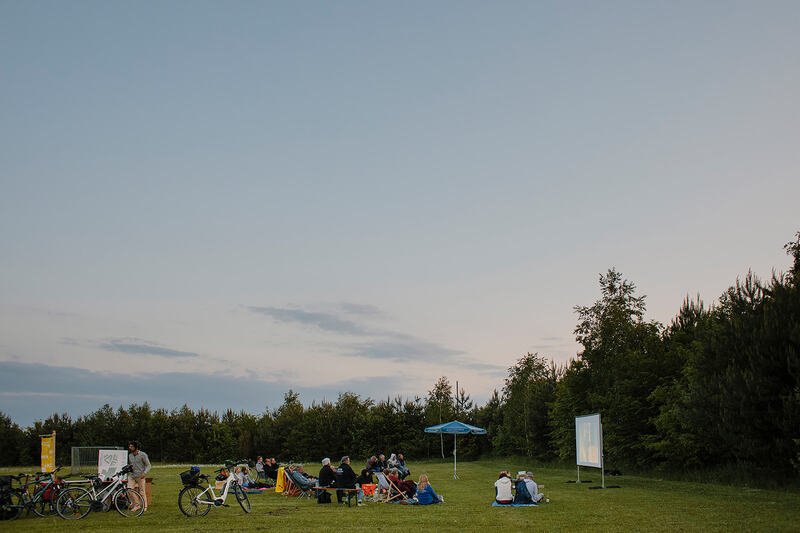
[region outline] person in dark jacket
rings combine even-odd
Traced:
[[[335,473],[331,467],[329,458],[322,459],[322,467],[319,473],[318,486],[323,487],[330,487],[335,486]],[[331,503],[330,492],[322,490],[324,491],[317,491],[317,495],[318,503]]]
[[[343,456],[341,462],[341,463],[336,472],[336,486],[341,489],[356,489],[355,484],[357,477],[350,465],[350,460],[349,456]],[[337,490],[337,500],[340,505],[342,503],[345,491]],[[358,493],[358,504],[363,505],[361,502],[361,492]]]
[[[360,485],[369,484],[375,484],[372,471],[369,468],[369,463],[361,472],[357,479],[356,478],[356,483]]]
[[[330,487],[335,485],[335,473],[330,464],[330,459],[326,458],[322,460],[322,467],[319,473],[318,485],[322,487]]]
[[[278,480],[277,479],[277,475],[278,469],[280,465],[274,458],[270,458],[265,461],[265,466],[264,468],[266,476],[274,481]]]
[[[388,468],[388,466],[385,455],[384,454],[380,454],[378,458],[377,465],[379,468],[381,472],[386,469]]]

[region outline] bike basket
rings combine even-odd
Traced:
[[[0,490],[10,490],[12,485],[12,477],[10,476],[0,476]]]
[[[187,470],[188,471],[181,472],[180,475],[181,480],[184,485],[196,485],[199,481],[199,471]]]

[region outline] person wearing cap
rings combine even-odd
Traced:
[[[525,483],[529,493],[534,503],[537,503],[541,501],[544,495],[538,493],[538,484],[534,481],[532,472],[528,471],[525,477]]]

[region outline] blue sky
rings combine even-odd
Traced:
[[[159,407],[243,408],[254,411],[277,406],[290,386],[308,403],[347,390],[371,396],[424,394],[441,374],[456,380],[478,401],[502,385],[505,369],[524,353],[534,350],[561,363],[575,356],[573,305],[592,303],[598,296],[597,274],[615,266],[648,296],[648,318],[668,323],[687,293],[711,301],[750,267],[762,277],[789,267],[781,246],[800,228],[797,210],[800,131],[800,6],[795,2],[169,2],[1,2],[0,13],[0,409],[22,425],[64,409],[75,417],[102,405],[148,401]],[[210,395],[200,388],[173,386],[181,378],[230,390]]]

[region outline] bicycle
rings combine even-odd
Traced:
[[[22,508],[19,503],[20,499],[19,493],[12,488],[12,483],[13,477],[9,475],[4,475],[0,477],[0,520],[6,521],[15,519],[20,515]]]
[[[112,504],[122,517],[139,517],[144,511],[144,497],[137,491],[126,486],[121,477],[131,472],[133,467],[126,465],[117,473],[113,477],[114,481],[108,487],[102,488],[103,483],[97,475],[84,476],[90,483],[90,490],[75,486],[62,489],[56,503],[56,509],[59,516],[64,519],[82,519],[91,511],[110,511]]]
[[[26,510],[40,517],[44,517],[56,514],[55,503],[63,481],[55,478],[55,474],[62,468],[58,467],[55,471],[47,472],[38,472],[34,474],[20,474],[16,476],[4,476],[3,487],[3,493],[0,497],[0,520],[12,520],[18,518]],[[12,480],[16,480],[20,486],[16,488],[12,487]],[[45,476],[49,477],[48,481],[42,483],[41,479]]]
[[[204,516],[210,511],[211,507],[229,507],[225,502],[229,493],[233,492],[237,501],[245,513],[251,513],[251,504],[247,495],[238,482],[232,468],[238,463],[232,462],[226,462],[224,467],[213,472],[222,473],[227,469],[227,475],[222,493],[218,497],[208,480],[209,476],[199,473],[199,469],[187,471],[180,474],[184,487],[180,492],[178,498],[178,506],[182,513],[188,517]],[[208,486],[204,490],[200,485],[204,480]]]

